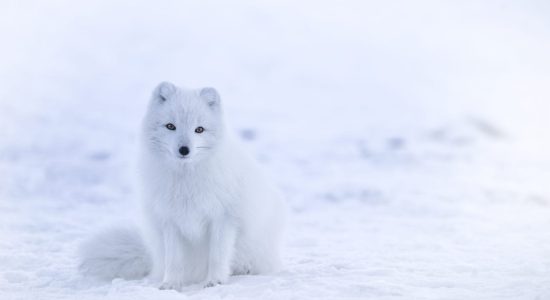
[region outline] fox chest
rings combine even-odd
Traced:
[[[153,214],[157,217],[158,221],[168,226],[175,226],[186,239],[193,240],[199,239],[206,234],[209,224],[214,220],[219,218],[227,213],[220,197],[211,191],[192,189],[181,187],[176,188],[172,187],[170,193],[165,193],[157,192],[154,203],[151,207]]]

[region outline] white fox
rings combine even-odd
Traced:
[[[81,248],[81,270],[86,274],[107,279],[118,277],[133,279],[149,275],[151,279],[162,283],[159,288],[180,290],[183,285],[201,282],[207,287],[226,282],[231,274],[255,274],[276,271],[281,265],[280,251],[286,216],[286,205],[278,193],[263,177],[251,159],[247,157],[225,131],[219,94],[213,87],[194,90],[180,88],[164,81],[154,91],[143,124],[141,163],[143,195],[142,199],[143,219],[142,230],[132,229],[116,229],[102,233],[85,242]]]

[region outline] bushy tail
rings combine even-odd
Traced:
[[[151,259],[137,228],[112,228],[96,235],[82,244],[80,248],[80,262],[79,269],[86,275],[106,280],[111,280],[115,278],[136,279],[145,277],[151,271]]]

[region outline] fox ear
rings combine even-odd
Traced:
[[[165,81],[166,82],[162,82],[154,89],[153,94],[153,98],[161,102],[165,102],[171,95],[175,93],[177,87],[173,84]]]
[[[220,104],[220,96],[216,89],[215,89],[211,87],[205,87],[200,90],[200,97],[207,101],[209,107],[213,108],[218,108]]]

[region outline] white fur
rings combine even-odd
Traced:
[[[83,259],[80,265],[80,270],[87,274],[92,274],[96,277],[102,279],[109,280],[116,277],[120,277],[128,279],[136,279],[146,276],[151,268],[151,261],[147,251],[138,232],[135,228],[110,228],[94,236],[82,244],[80,248],[80,255]]]
[[[143,198],[142,204],[144,241],[148,251],[143,251],[142,258],[151,253],[152,269],[146,269],[141,273],[149,273],[152,279],[162,281],[161,288],[180,290],[183,285],[200,282],[210,286],[225,282],[231,274],[255,274],[275,271],[280,265],[280,246],[286,215],[285,205],[278,193],[262,176],[253,161],[246,156],[225,132],[219,95],[215,89],[188,90],[179,88],[170,83],[161,83],[155,90],[143,123],[143,142],[141,155]],[[121,251],[121,256],[113,261],[120,266],[124,262],[132,261],[133,251]],[[106,276],[114,267],[94,266],[89,274]],[[90,265],[99,260],[84,256],[82,265]],[[184,157],[177,151],[183,146],[189,147],[190,153]],[[124,276],[127,272],[116,266],[113,276]],[[167,130],[166,123],[174,124],[177,130]],[[204,132],[196,134],[195,129],[200,126],[204,128]],[[90,247],[114,248],[104,244]]]

